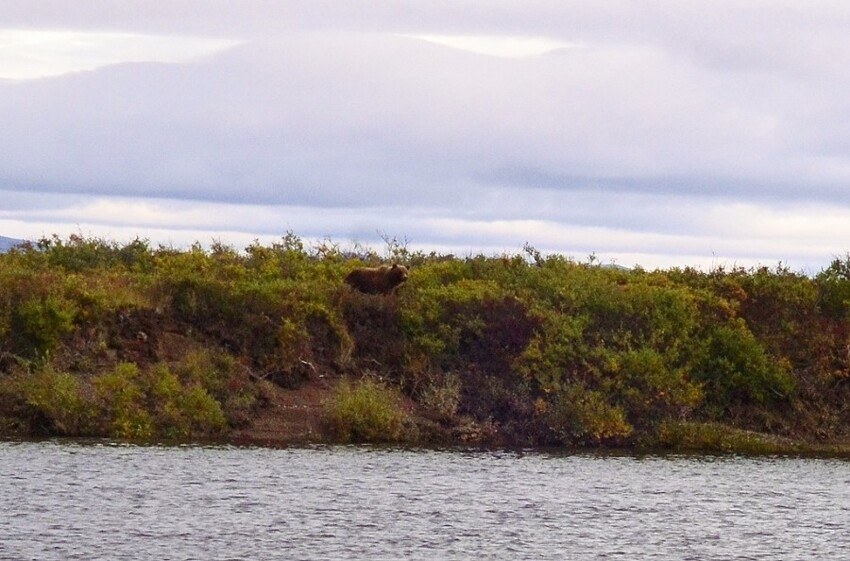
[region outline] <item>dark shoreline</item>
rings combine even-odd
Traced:
[[[349,446],[382,449],[423,450],[467,453],[471,452],[567,455],[583,454],[638,457],[689,456],[723,457],[728,456],[850,459],[850,441],[814,442],[794,440],[765,433],[746,432],[749,439],[727,442],[723,446],[711,445],[702,447],[622,445],[618,446],[601,445],[589,446],[526,446],[496,441],[477,442],[422,440],[401,440],[394,442],[350,442],[335,440],[331,434],[314,432],[310,438],[301,433],[280,432],[272,435],[265,431],[255,431],[250,428],[243,428],[226,435],[207,436],[190,438],[120,439],[104,436],[77,436],[0,434],[0,442],[47,442],[72,443],[81,445],[190,447],[223,446],[227,447],[280,449],[295,448],[319,448]],[[737,428],[725,427],[731,432],[737,434]]]
[[[797,459],[827,459],[850,460],[850,443],[821,443],[817,444],[795,443],[790,447],[767,451],[705,449],[707,450],[630,447],[554,447],[550,446],[530,447],[477,445],[456,443],[433,444],[411,443],[350,443],[291,440],[282,437],[278,439],[240,437],[236,438],[209,438],[185,440],[162,440],[140,441],[118,440],[105,437],[74,437],[64,436],[40,437],[0,436],[0,443],[49,443],[85,446],[187,448],[202,447],[224,447],[279,450],[290,449],[320,449],[340,447],[352,447],[373,450],[423,451],[468,454],[510,454],[518,456],[531,455],[560,456],[587,455],[605,457],[657,458],[672,457],[749,457],[754,458],[765,457]]]

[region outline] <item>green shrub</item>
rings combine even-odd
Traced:
[[[204,387],[194,383],[183,384],[179,378],[164,364],[157,364],[142,379],[147,385],[147,409],[152,418],[157,434],[171,438],[184,438],[218,432],[226,426],[226,420],[220,404],[208,392]]]
[[[14,347],[18,353],[28,358],[39,358],[51,353],[58,347],[63,338],[73,330],[76,308],[73,303],[57,295],[46,295],[33,297],[20,302],[11,310],[11,330],[15,343]]]
[[[331,433],[339,440],[345,442],[392,442],[401,440],[404,434],[407,415],[402,405],[402,398],[400,392],[370,378],[365,378],[356,383],[346,380],[339,382],[324,407],[324,419]]]
[[[611,374],[616,378],[615,391],[624,405],[631,422],[637,426],[649,426],[667,417],[683,418],[702,404],[703,392],[700,384],[688,377],[686,368],[673,365],[663,353],[651,348],[642,348],[619,353],[614,362],[615,366]]]
[[[177,364],[173,368],[173,377],[178,390],[183,384],[202,387],[218,399],[222,399],[232,392],[242,390],[245,383],[247,381],[237,362],[228,355],[213,352],[209,350],[197,350],[190,352]]]
[[[578,426],[566,439],[585,438],[583,426],[591,426],[593,417],[609,418],[610,433],[622,436],[629,431],[620,426],[616,415],[622,413],[627,424],[642,429],[668,416],[681,416],[700,406],[703,396],[699,382],[690,378],[687,366],[692,357],[692,343],[689,339],[694,328],[691,319],[674,320],[682,311],[671,315],[658,312],[659,308],[671,309],[652,302],[645,302],[646,314],[640,321],[645,324],[636,331],[628,312],[622,315],[623,324],[614,321],[613,316],[595,315],[583,308],[574,314],[548,312],[542,325],[516,364],[516,371],[535,384],[536,396],[552,403],[561,420],[555,423],[563,437],[566,426]],[[586,431],[592,441],[608,429],[591,429]],[[574,396],[586,405],[567,405],[566,396]],[[617,414],[610,414],[603,403],[616,404]],[[589,408],[586,416],[581,413],[583,407]],[[654,325],[650,328],[645,326],[648,320]],[[653,333],[656,328],[663,332]]]
[[[185,383],[164,364],[158,364],[144,371],[134,364],[124,363],[118,365],[114,370],[94,378],[93,383],[98,401],[102,430],[114,437],[132,439],[149,439],[153,437],[184,438],[218,433],[226,427],[226,418],[219,402],[203,387],[196,383]]]
[[[95,238],[87,238],[73,233],[66,241],[55,235],[49,238],[44,237],[26,251],[39,254],[43,262],[54,268],[60,268],[68,272],[90,272],[98,269],[115,268],[122,268],[126,270],[145,271],[150,270],[153,260],[148,241],[138,238],[126,244]]]
[[[402,324],[405,336],[415,350],[419,350],[448,365],[457,358],[460,352],[462,333],[473,334],[485,326],[474,308],[479,307],[484,301],[496,299],[505,294],[493,281],[461,280],[456,283],[424,287],[416,291],[405,292],[401,308]]]
[[[543,410],[545,421],[550,429],[561,442],[568,444],[596,444],[621,441],[631,435],[633,428],[627,421],[624,409],[609,402],[601,392],[588,389],[583,384],[574,384],[566,387],[552,397],[550,402]]]
[[[579,378],[587,368],[591,350],[584,334],[592,321],[587,315],[569,315],[550,311],[544,318],[542,327],[537,331],[515,364],[516,371],[529,380],[533,380],[540,391],[546,395],[559,392],[571,379]]]
[[[100,430],[109,435],[117,438],[142,440],[152,438],[156,431],[150,414],[145,407],[145,390],[141,372],[135,364],[121,363],[112,371],[99,375],[92,380],[98,407]]]
[[[795,381],[787,362],[770,356],[749,330],[741,319],[726,325],[717,327],[709,332],[701,354],[693,368],[695,377],[705,382],[707,398],[711,405],[725,408],[732,404],[763,404],[773,401],[788,399],[794,391]]]
[[[48,366],[33,373],[18,373],[12,377],[11,382],[19,403],[19,410],[15,414],[29,426],[31,432],[38,434],[79,435],[86,433],[89,412],[88,405],[83,396],[82,387],[78,378],[67,373],[57,372]]]
[[[835,258],[830,265],[820,272],[815,278],[819,293],[819,306],[825,315],[833,319],[844,320],[848,319],[850,308],[850,252],[842,258]]]
[[[244,256],[228,248],[215,245],[209,254],[197,247],[184,254],[164,254],[160,256],[158,274],[150,286],[151,300],[170,311],[178,320],[195,326],[199,331],[235,353],[248,357],[258,370],[271,373],[277,383],[294,387],[302,382],[303,363],[320,360],[344,362],[352,352],[352,343],[344,324],[342,310],[335,304],[341,285],[341,266],[334,257],[321,262],[311,260],[297,240],[289,239],[268,249],[253,244]]]
[[[257,404],[258,388],[251,380],[247,371],[230,355],[208,351],[196,351],[189,354],[178,364],[172,368],[185,386],[202,390],[216,403],[226,419],[227,425],[236,426],[244,424],[250,412]],[[211,419],[218,416],[210,403],[208,414]],[[216,429],[223,428],[219,422],[207,423]],[[202,422],[198,426],[205,426]]]
[[[203,387],[193,386],[184,389],[177,402],[178,410],[180,414],[178,422],[173,422],[165,428],[168,436],[177,436],[186,438],[198,435],[205,435],[218,433],[226,427],[227,420],[219,402],[214,399]]]
[[[401,313],[404,333],[410,352],[424,354],[432,358],[434,366],[450,370],[474,364],[478,369],[491,373],[508,374],[514,360],[522,353],[540,323],[526,304],[491,280],[461,280],[453,284],[422,288],[417,293],[403,296]]]

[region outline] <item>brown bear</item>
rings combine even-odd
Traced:
[[[350,272],[345,278],[345,282],[353,288],[361,292],[369,294],[387,294],[392,292],[407,280],[408,276],[408,270],[404,265],[394,264],[391,267],[386,265],[378,267],[366,267],[358,268]]]

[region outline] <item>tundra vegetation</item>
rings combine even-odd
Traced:
[[[383,254],[358,246],[345,251],[329,240],[309,247],[291,232],[269,247],[256,243],[241,251],[218,243],[179,250],[138,239],[126,244],[74,236],[49,238],[0,254],[0,434],[10,437],[51,435],[98,436],[135,440],[221,438],[249,429],[258,417],[269,414],[275,393],[318,385],[325,389],[318,441],[386,441],[435,445],[597,446],[769,452],[842,448],[850,433],[850,256],[838,258],[814,276],[782,267],[647,270],[610,267],[539,252],[528,246],[517,255],[457,257],[410,251],[405,244],[389,238]],[[343,281],[352,270],[394,263],[409,267],[409,280],[392,295],[372,295],[353,290]]]

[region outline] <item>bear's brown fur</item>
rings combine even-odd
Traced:
[[[358,268],[350,272],[345,278],[345,282],[353,288],[361,292],[369,294],[387,294],[392,292],[407,280],[408,276],[408,270],[404,265],[394,264],[391,267],[386,265],[379,267],[366,267]]]

